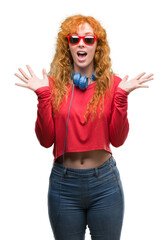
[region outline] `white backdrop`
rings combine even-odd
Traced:
[[[129,240],[168,239],[167,225],[168,207],[167,185],[168,179],[167,172],[168,166],[167,147],[168,122],[167,105],[168,101],[167,92],[167,66],[168,46],[167,25],[168,19],[166,1],[143,0],[139,1],[129,0],[108,1],[78,1],[74,0],[68,1],[17,0],[13,1],[6,0],[0,7],[1,33],[0,55],[1,61],[1,113],[0,134],[1,138],[0,185],[1,198],[0,205],[0,238],[4,240],[14,239],[21,240],[37,239],[52,240],[53,237],[48,218],[47,205],[48,180],[53,161],[52,148],[46,149],[41,146],[36,138],[34,130],[37,111],[37,97],[35,93],[28,89],[15,86],[15,82],[21,82],[13,73],[19,73],[18,68],[20,67],[27,72],[26,63],[31,66],[37,76],[42,77],[42,67],[49,71],[55,48],[55,41],[60,24],[66,17],[76,14],[91,15],[101,22],[102,26],[106,29],[109,43],[111,50],[112,68],[122,79],[127,73],[130,79],[145,71],[148,74],[153,73],[155,79],[148,83],[149,88],[138,89],[130,93],[128,100],[128,114],[130,129],[128,137],[124,145],[118,148],[111,146],[112,151],[118,166],[123,184],[125,196],[125,213],[121,240]],[[85,235],[87,240],[91,239],[88,227]]]

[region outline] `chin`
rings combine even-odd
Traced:
[[[89,67],[91,63],[84,62],[82,63],[78,63],[75,65],[79,68],[85,68]]]

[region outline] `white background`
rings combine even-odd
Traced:
[[[0,183],[0,191],[1,195],[0,202],[0,238],[4,240],[14,239],[21,240],[53,239],[48,217],[47,206],[48,179],[53,161],[52,148],[46,149],[40,145],[35,135],[34,129],[37,111],[37,96],[33,91],[16,86],[15,82],[22,82],[13,73],[19,73],[18,68],[20,67],[28,73],[26,64],[30,64],[37,76],[42,77],[42,68],[50,69],[50,64],[54,55],[56,38],[61,22],[68,16],[76,14],[90,15],[96,18],[106,30],[111,51],[112,68],[122,79],[127,73],[130,79],[145,71],[148,74],[153,73],[155,79],[148,83],[149,88],[141,88],[130,93],[128,100],[128,116],[130,124],[130,129],[128,137],[124,145],[119,148],[111,147],[121,175],[125,196],[125,213],[121,240],[129,240],[168,239],[167,225],[168,207],[167,184],[168,180],[167,147],[168,122],[167,105],[168,101],[167,92],[168,81],[167,70],[168,43],[167,28],[168,19],[166,1],[143,0],[139,1],[132,0],[102,1],[92,1],[88,0],[82,1],[58,1],[54,0],[42,1],[6,0],[0,7],[1,36],[0,40],[1,76],[0,82],[1,86],[0,95],[1,113],[0,134],[1,138]],[[85,235],[87,240],[91,239],[88,227]]]

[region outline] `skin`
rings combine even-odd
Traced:
[[[85,44],[82,38],[79,43],[77,45],[73,45],[69,44],[69,49],[72,56],[74,63],[73,61],[74,67],[74,71],[75,73],[79,72],[83,75],[86,76],[91,77],[93,72],[94,72],[94,57],[97,45],[97,39],[94,44],[90,46]],[[94,35],[94,33],[92,27],[87,23],[83,24],[85,25],[79,25],[79,28],[77,32],[77,35],[81,36]],[[83,51],[87,52],[86,60],[83,62],[82,62],[78,59],[77,52],[78,51]]]
[[[24,82],[26,84],[15,83],[15,85],[28,88],[29,89],[33,91],[34,91],[39,88],[45,86],[49,86],[49,82],[46,71],[45,69],[42,70],[43,78],[44,79],[39,79],[35,74],[29,65],[26,65],[27,68],[30,74],[30,76],[29,76],[20,68],[17,69],[22,73],[20,74],[24,75],[22,76],[16,73],[14,75],[16,76]]]
[[[65,153],[65,158],[64,166],[72,168],[84,169],[96,167],[102,165],[106,160],[110,158],[111,154],[104,150],[92,150],[94,151],[77,152],[73,152]],[[97,39],[94,44],[95,45],[90,46],[86,45],[81,38],[81,41],[77,45],[73,46],[69,44],[69,50],[71,54],[74,61],[74,71],[75,73],[79,72],[85,76],[91,77],[94,70],[94,56],[97,45]],[[29,76],[20,68],[18,69],[22,75],[22,76],[17,73],[13,74],[25,83],[24,84],[16,83],[14,85],[27,88],[33,91],[41,87],[45,86],[49,86],[49,83],[46,71],[45,69],[42,70],[43,78],[41,79],[36,76],[34,72],[28,64],[26,66],[31,76]],[[149,81],[153,80],[153,74],[145,75],[146,72],[143,72],[135,77],[128,81],[128,74],[124,77],[118,86],[129,93],[138,88],[148,88],[148,86],[143,84]],[[82,36],[88,33],[94,35],[93,29],[91,27],[87,22],[83,26],[79,24],[79,28],[77,34]],[[81,50],[87,52],[87,56],[85,61],[80,61],[77,57],[76,52]],[[61,155],[57,160],[61,164],[63,159]]]
[[[73,46],[69,44],[69,49],[73,58],[74,62],[74,73],[79,72],[83,75],[91,77],[93,72],[94,72],[94,56],[97,45],[97,39],[94,44],[90,46],[86,45],[83,41],[83,39],[82,38],[78,44]],[[29,76],[20,68],[18,68],[18,69],[22,75],[22,76],[17,73],[13,74],[16,76],[26,84],[15,83],[15,85],[28,88],[29,89],[34,91],[38,88],[45,86],[49,86],[49,83],[46,71],[45,69],[42,70],[43,78],[44,79],[39,79],[29,65],[26,65],[27,68],[30,74],[30,76]],[[146,85],[142,85],[142,84],[151,80],[153,80],[153,77],[152,79],[153,74],[150,74],[146,76],[144,76],[146,72],[143,72],[132,79],[128,81],[128,75],[125,76],[120,83],[118,87],[119,87],[128,92],[130,92],[138,88],[148,88],[148,86]],[[94,35],[94,33],[92,27],[87,23],[83,24],[85,25],[79,25],[79,28],[77,34],[82,36],[91,34]],[[80,51],[85,51],[87,52],[87,56],[86,61],[82,62],[79,62],[76,52],[82,50]]]

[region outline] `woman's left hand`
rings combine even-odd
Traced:
[[[146,88],[150,87],[146,85],[141,85],[141,84],[154,79],[152,78],[153,74],[150,74],[145,77],[143,77],[145,73],[146,72],[144,72],[140,74],[136,77],[128,81],[127,82],[128,76],[128,75],[125,76],[119,84],[118,87],[119,87],[124,90],[130,93],[132,91],[136,89],[137,88]]]

